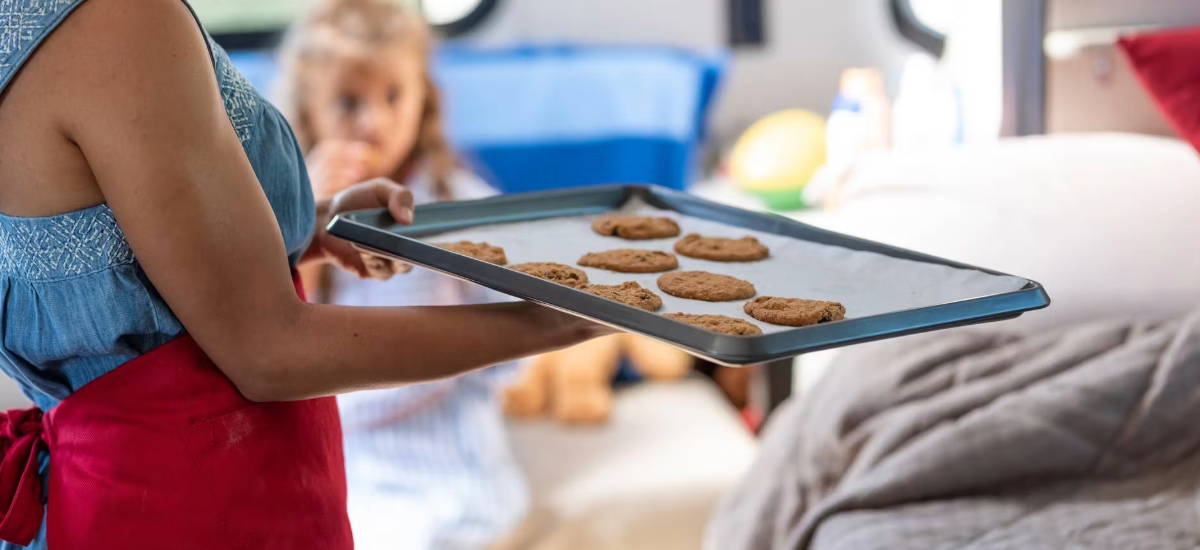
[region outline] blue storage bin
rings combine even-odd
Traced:
[[[697,153],[705,136],[706,122],[727,58],[723,52],[707,55],[662,47],[527,46],[501,50],[444,48],[437,57],[436,76],[446,96],[450,137],[480,174],[506,192],[528,191],[611,183],[650,183],[678,189],[686,188],[698,164]]]

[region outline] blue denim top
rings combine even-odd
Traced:
[[[19,383],[25,394],[46,411],[88,382],[186,332],[183,326],[155,289],[140,266],[110,209],[104,204],[51,217],[25,218],[0,215],[0,369]],[[292,264],[308,246],[315,224],[314,203],[302,155],[295,138],[284,118],[235,70],[225,52],[209,39],[216,76],[227,114],[275,214]],[[0,93],[41,41],[85,0],[0,0]]]

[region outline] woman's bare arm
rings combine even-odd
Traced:
[[[393,308],[350,308],[304,304],[295,296],[282,240],[275,218],[225,113],[204,40],[188,11],[179,0],[88,0],[39,51],[35,69],[67,97],[56,112],[56,122],[85,155],[97,183],[146,273],[192,336],[247,397],[258,400],[290,400],[441,378],[585,340],[600,331],[594,326],[558,312],[525,303],[461,307]]]

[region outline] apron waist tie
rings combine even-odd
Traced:
[[[42,411],[35,407],[27,409],[14,409],[0,414],[0,506],[0,540],[22,546],[28,546],[40,530],[43,519],[43,491],[39,473],[39,454],[47,448],[42,436],[43,432]]]

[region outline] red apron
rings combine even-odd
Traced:
[[[37,422],[40,410],[10,411],[0,426],[0,449],[5,453],[0,468],[0,539],[27,545],[41,524],[41,491],[36,454],[43,441],[50,451],[47,538],[49,550],[160,549],[353,549],[346,507],[346,490],[339,418],[334,397],[284,403],[254,403],[246,400],[189,336],[182,336],[125,364],[78,389]]]

